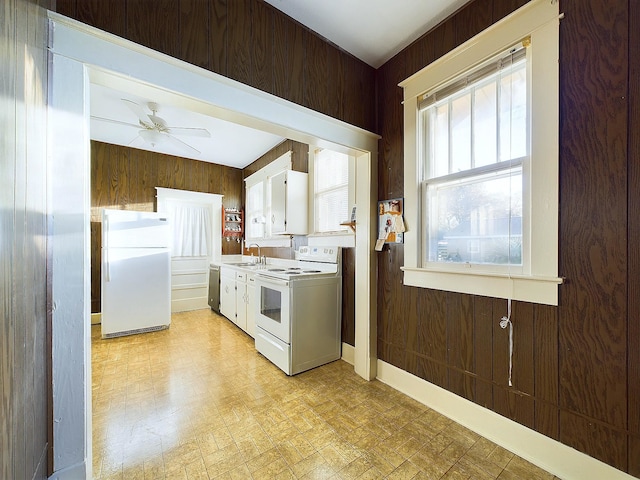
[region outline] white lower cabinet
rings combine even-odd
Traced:
[[[220,313],[226,317],[247,333],[253,337],[255,328],[254,300],[255,296],[254,275],[234,268],[222,266],[220,280]]]
[[[253,274],[247,275],[246,290],[246,327],[245,331],[252,337],[255,338],[255,303],[257,300],[256,294],[255,279]]]

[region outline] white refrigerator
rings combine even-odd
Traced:
[[[169,327],[171,319],[170,259],[169,240],[170,229],[167,217],[158,213],[108,209],[104,209],[102,217],[101,318],[101,331],[103,339],[164,329]]]

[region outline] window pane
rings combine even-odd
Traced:
[[[265,236],[264,227],[265,227],[264,206],[264,182],[260,182],[247,189],[246,196],[247,205],[246,206],[245,228],[248,238],[260,238]]]
[[[512,171],[506,170],[496,173],[478,176],[463,181],[427,185],[427,197],[429,217],[428,248],[428,257],[431,262],[471,263],[475,264],[522,265],[522,172],[520,166]]]
[[[433,108],[432,112],[434,124],[433,139],[433,148],[434,162],[432,176],[441,176],[449,173],[449,102]]]
[[[316,151],[313,160],[315,183],[315,232],[330,232],[344,230],[348,228],[339,224],[349,219],[348,208],[349,155],[325,149]]]
[[[314,162],[315,166],[316,191],[321,191],[348,183],[348,174],[349,168],[348,159],[348,155],[328,150],[321,150],[315,154]]]
[[[489,165],[497,162],[497,122],[496,118],[497,106],[497,86],[494,79],[489,83],[475,89],[474,102],[474,167]]]
[[[502,77],[500,83],[500,161],[527,156],[527,116],[526,71],[523,63],[516,71]]]
[[[317,223],[316,232],[323,232],[338,231],[347,228],[339,224],[349,220],[348,191],[347,186],[341,187],[343,188],[316,195],[316,215]]]
[[[453,173],[466,170],[471,168],[471,92],[468,93],[451,101],[451,150],[452,164],[450,173]]]

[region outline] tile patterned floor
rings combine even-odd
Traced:
[[[255,351],[252,340],[227,320],[208,310],[175,314],[170,330],[102,341],[99,325],[92,328],[94,478],[102,480],[209,479],[518,479],[551,479],[555,477],[378,381],[366,382],[355,374],[351,365],[340,361],[289,378]]]

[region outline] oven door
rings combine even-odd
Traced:
[[[258,275],[255,276],[256,292],[257,299],[255,317],[257,326],[288,344],[290,343],[290,285],[288,281]]]

